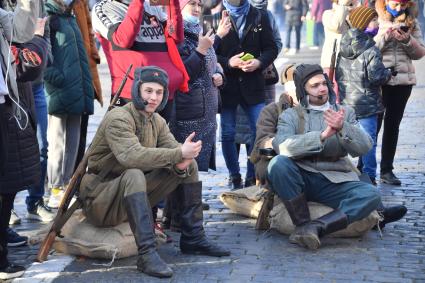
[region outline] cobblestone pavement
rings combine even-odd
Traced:
[[[204,197],[212,208],[204,214],[206,230],[209,238],[232,251],[231,257],[218,258],[181,255],[178,246],[178,234],[171,233],[175,242],[160,247],[159,252],[165,261],[171,265],[175,272],[173,278],[161,280],[146,276],[135,269],[135,257],[115,261],[111,267],[98,266],[93,264],[107,262],[89,259],[66,257],[56,254],[51,255],[47,264],[33,265],[19,282],[35,282],[31,270],[38,267],[37,280],[47,282],[106,282],[300,282],[425,282],[425,138],[425,59],[416,64],[419,81],[418,86],[414,88],[401,126],[399,143],[395,164],[395,173],[403,181],[401,188],[378,184],[385,204],[405,204],[409,210],[405,218],[394,224],[387,225],[381,237],[378,232],[372,231],[362,238],[350,239],[323,239],[321,249],[313,252],[304,250],[289,243],[286,236],[281,235],[274,231],[258,232],[254,229],[254,220],[235,215],[225,208],[218,198],[219,194],[227,190],[227,173],[218,142],[218,171],[200,174],[204,184]],[[38,246],[10,249],[10,258],[16,262],[30,266],[35,256]],[[320,57],[318,51],[301,50],[302,52],[290,61],[316,63]],[[24,218],[23,224],[15,227],[18,231],[28,235],[33,234],[42,228],[40,224],[27,222]],[[20,215],[25,215],[24,198],[26,191],[17,195],[16,208]],[[102,115],[102,111],[97,111],[95,117],[91,120],[89,132],[92,137]],[[106,65],[102,65],[100,70],[105,91],[109,89]],[[64,265],[64,270],[59,273],[50,272],[48,262],[52,265]],[[283,58],[278,61],[279,66],[288,59]],[[245,159],[247,155],[241,154],[241,160]]]

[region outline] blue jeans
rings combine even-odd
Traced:
[[[237,105],[235,106],[223,106],[221,113],[221,124],[222,146],[223,155],[225,160],[226,166],[229,171],[230,175],[233,176],[240,174],[240,169],[238,159],[238,155],[235,142],[236,124],[236,119]],[[244,110],[248,117],[251,130],[251,145],[253,145],[255,140],[256,132],[256,123],[258,118],[261,111],[265,105],[263,102],[258,104],[252,105],[241,104],[242,109]],[[247,173],[247,178],[252,178],[255,176],[254,165],[248,160]],[[251,153],[252,147],[250,147],[249,150],[248,155]]]
[[[338,209],[347,215],[349,224],[350,223],[360,220],[366,217],[380,205],[380,196],[377,190],[373,185],[359,181],[353,181],[338,183],[333,183],[321,174],[307,171],[298,166],[295,162],[286,156],[278,155],[271,160],[268,166],[268,176],[270,188],[277,193],[282,200],[290,200],[304,193],[307,200],[323,204],[334,209]]]
[[[362,171],[368,175],[371,179],[375,179],[376,177],[377,164],[376,157],[377,134],[377,115],[373,115],[365,118],[359,119],[359,122],[363,128],[371,137],[373,141],[373,145],[372,149],[365,154],[366,155],[361,156],[363,166]]]
[[[314,45],[317,46],[322,46],[324,41],[324,27],[322,22],[315,22],[314,26],[313,41]]]
[[[37,138],[39,146],[40,153],[41,175],[40,182],[37,186],[29,188],[28,191],[29,194],[26,199],[26,202],[28,210],[31,210],[37,202],[43,198],[45,190],[44,189],[44,183],[46,175],[47,167],[48,150],[47,131],[47,115],[48,117],[47,109],[47,105],[45,96],[44,91],[44,83],[35,85],[34,83],[32,88],[33,92],[34,99],[37,118]]]

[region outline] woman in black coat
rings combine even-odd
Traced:
[[[223,67],[227,82],[225,86],[221,91],[222,106],[221,115],[221,130],[223,155],[233,183],[233,188],[240,188],[242,183],[235,142],[236,111],[238,104],[242,107],[249,118],[251,130],[251,139],[253,144],[256,132],[256,122],[260,112],[265,103],[263,70],[272,63],[277,56],[277,48],[267,13],[251,6],[247,0],[224,0],[223,4],[230,15],[232,23],[232,28],[228,34],[221,39],[216,50],[218,61]],[[240,58],[248,52],[255,58],[245,61]],[[254,168],[251,163],[248,167],[252,174],[247,173],[248,176],[254,174]]]

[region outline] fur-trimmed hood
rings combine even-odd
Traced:
[[[386,10],[386,7],[385,0],[376,0],[375,4],[375,8],[379,16],[379,18],[383,20],[401,24],[404,24],[410,28],[414,27],[415,25],[415,20],[418,14],[416,3],[412,0],[408,1],[408,7],[404,13],[395,18]]]

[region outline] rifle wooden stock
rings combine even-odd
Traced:
[[[337,39],[335,39],[333,45],[333,50],[331,58],[329,73],[329,79],[331,83],[333,83],[335,70],[336,56],[336,51]]]
[[[92,148],[90,145],[87,150],[73,175],[66,189],[58,210],[48,234],[44,239],[39,249],[36,260],[39,262],[45,261],[55,240],[56,236],[60,235],[61,229],[72,215],[75,210],[82,207],[81,200],[77,198],[75,202],[69,207],[73,197],[79,188],[82,179],[86,171],[88,161]],[[119,97],[126,82],[133,65],[131,64],[127,70],[125,76],[112,100],[107,112],[112,109]]]

